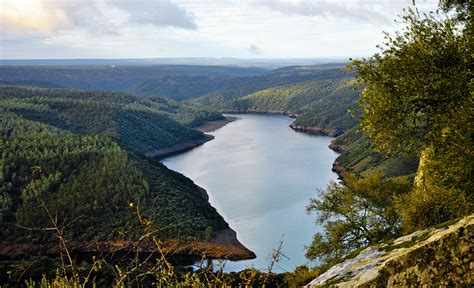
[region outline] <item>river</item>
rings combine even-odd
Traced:
[[[306,213],[305,208],[310,198],[317,197],[317,188],[325,188],[330,181],[337,179],[337,175],[331,171],[332,164],[338,154],[327,148],[332,138],[323,136],[310,135],[293,131],[289,126],[294,119],[285,116],[244,114],[246,115],[228,115],[239,118],[216,131],[207,133],[215,136],[215,139],[187,152],[167,158],[162,161],[169,168],[179,172],[190,178],[198,185],[206,189],[210,197],[210,202],[237,233],[238,239],[248,248],[256,253],[257,258],[253,260],[233,262],[226,262],[226,271],[236,271],[252,266],[266,271],[269,263],[269,253],[283,240],[283,252],[289,259],[283,257],[274,267],[274,272],[291,271],[297,266],[308,262],[304,256],[305,246],[310,244],[314,233],[322,229],[315,224],[315,217]]]

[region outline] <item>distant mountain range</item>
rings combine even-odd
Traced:
[[[288,66],[270,70],[254,67],[203,66],[199,65],[149,65],[145,66],[127,65],[0,65],[0,85],[13,85],[49,88],[69,88],[93,91],[117,91],[152,97],[163,97],[179,101],[186,101],[218,111],[283,113],[291,115],[298,115],[296,123],[298,129],[311,129],[327,135],[338,135],[355,125],[355,122],[347,112],[354,105],[358,95],[350,81],[353,73],[343,73],[344,64],[338,63],[327,63],[329,64]]]
[[[142,59],[0,59],[0,65],[192,65],[215,66],[257,67],[267,69],[274,69],[287,66],[302,65],[315,65],[331,63],[346,63],[349,59],[337,58],[305,58],[283,59],[250,59],[228,58],[144,58]]]

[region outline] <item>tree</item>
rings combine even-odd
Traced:
[[[311,199],[307,208],[307,212],[317,212],[317,222],[324,225],[324,233],[315,234],[313,241],[306,254],[307,258],[323,260],[324,264],[330,264],[338,262],[354,249],[367,246],[395,236],[399,234],[400,221],[395,213],[393,202],[396,196],[406,193],[411,187],[410,181],[405,177],[384,179],[378,174],[367,174],[358,180],[354,175],[348,174],[344,176],[345,185],[332,182],[325,190],[321,190],[318,198]]]
[[[406,225],[407,230],[421,228],[473,212],[474,206],[471,178],[474,154],[472,150],[473,112],[472,69],[473,63],[471,9],[470,1],[447,1],[441,2],[441,7],[445,9],[456,8],[456,12],[452,17],[435,13],[420,15],[417,11],[409,10],[407,15],[402,18],[407,27],[392,36],[386,34],[386,42],[380,47],[381,52],[367,59],[353,60],[351,66],[356,68],[358,82],[365,86],[358,104],[361,110],[360,127],[375,145],[378,151],[390,154],[416,154],[420,156],[420,164],[415,181],[413,193],[400,199],[398,206]]]

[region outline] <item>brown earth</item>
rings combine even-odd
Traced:
[[[290,126],[293,130],[303,132],[310,134],[321,135],[327,136],[334,137],[336,136],[336,132],[334,129],[330,128],[321,127],[315,126],[304,126],[291,124]]]
[[[235,231],[229,230],[233,232],[225,231],[220,232],[226,236],[208,241],[188,241],[168,240],[161,243],[158,248],[157,243],[149,242],[138,242],[127,240],[85,241],[67,241],[66,244],[69,252],[74,255],[86,254],[99,255],[125,255],[137,253],[154,253],[159,254],[163,253],[167,258],[180,257],[193,257],[197,259],[205,258],[212,259],[224,259],[234,261],[252,259],[256,258],[255,254],[240,243],[235,236]],[[56,256],[60,254],[61,246],[57,243],[32,244],[25,243],[21,244],[4,244],[0,245],[0,258],[7,259],[13,259],[27,255]]]
[[[208,121],[202,125],[195,127],[194,129],[205,133],[208,132],[210,132],[218,129],[237,119],[236,117],[230,117],[228,116],[221,120]]]
[[[214,136],[206,134],[203,135],[205,136],[201,139],[192,141],[189,141],[175,145],[165,148],[157,149],[144,153],[147,156],[157,158],[162,158],[189,150],[205,143],[214,139]]]

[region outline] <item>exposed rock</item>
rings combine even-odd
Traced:
[[[205,143],[214,139],[214,136],[206,134],[203,135],[205,136],[200,139],[191,141],[184,142],[170,147],[157,149],[143,153],[147,156],[152,157],[159,159],[186,151],[201,145]]]
[[[217,120],[207,121],[203,124],[196,127],[194,127],[194,129],[202,132],[205,133],[214,131],[220,128],[237,119],[236,117],[230,117],[228,116],[223,119]]]
[[[185,258],[200,259],[204,257],[212,259],[226,259],[234,261],[252,259],[256,258],[255,253],[251,251],[238,241],[236,236],[236,232],[229,228],[216,232],[216,237],[210,241],[199,240],[191,241],[165,240],[158,248],[156,243],[143,241],[138,242],[127,240],[89,241],[67,241],[68,250],[75,256],[88,255],[113,255],[119,257],[126,255],[133,255],[137,253],[147,254],[152,253],[165,253],[172,260],[175,258]],[[34,256],[38,255],[55,257],[60,254],[60,245],[56,243],[46,243],[42,244],[0,244],[0,259],[21,259],[28,255]]]
[[[298,125],[291,124],[290,127],[296,131],[299,131],[304,132],[310,134],[321,135],[334,137],[338,135],[337,134],[335,130],[331,128],[314,126],[310,126]]]
[[[332,171],[338,174],[339,179],[343,179],[343,174],[346,173],[347,173],[347,171],[338,161],[338,159],[337,159],[333,162],[332,167]]]
[[[305,287],[333,286],[338,287],[472,287],[474,283],[474,255],[473,250],[474,228],[474,214],[457,221],[451,225],[436,229],[436,227],[418,231],[406,236],[397,239],[391,243],[387,243],[374,247],[370,247],[360,252],[355,258],[347,260],[334,266],[314,280]]]
[[[348,145],[344,144],[337,144],[332,141],[328,147],[332,150],[338,153],[342,153],[348,151],[349,149]]]
[[[218,111],[222,113],[235,114],[260,114],[279,115],[285,115],[291,118],[295,118],[299,115],[290,111],[282,110],[269,110],[249,109],[242,109],[240,110],[220,110]]]

